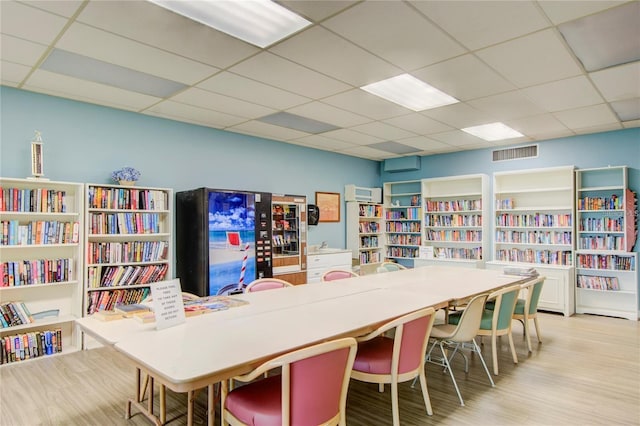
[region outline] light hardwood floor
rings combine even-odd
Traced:
[[[402,425],[640,425],[640,330],[638,322],[611,318],[582,315],[567,318],[552,314],[542,314],[540,319],[544,341],[540,346],[534,339],[534,352],[528,357],[520,325],[514,322],[514,337],[520,362],[517,366],[512,363],[506,337],[501,343],[499,352],[500,376],[493,376],[497,386],[491,389],[477,358],[472,358],[469,375],[465,377],[461,362],[454,363],[454,369],[466,406],[460,406],[448,375],[436,366],[427,363],[427,378],[434,414],[431,418],[426,415],[419,386],[411,388],[409,383],[400,385],[400,417]],[[62,425],[150,425],[149,421],[137,412],[129,421],[123,418],[125,399],[134,392],[134,370],[121,355],[108,347],[0,367],[0,426]],[[384,393],[377,392],[377,386],[352,381],[349,389],[347,423],[352,426],[391,425],[391,407],[388,386]],[[186,424],[185,395],[168,392],[168,417],[171,425]],[[204,417],[206,397],[203,392],[198,399],[195,412],[197,424],[206,424]],[[491,362],[490,342],[486,339],[483,351],[487,364]]]

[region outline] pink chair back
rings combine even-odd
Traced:
[[[399,361],[398,366],[398,373],[405,373],[417,369],[424,360],[424,356],[428,342],[428,334],[432,325],[432,314],[415,319],[403,325],[402,337],[400,345]]]
[[[356,276],[353,272],[344,270],[332,270],[325,272],[322,277],[322,281],[331,281],[344,279],[349,278]]]
[[[281,288],[293,286],[291,284],[285,281],[273,278],[264,278],[256,280],[251,283],[246,287],[245,292],[252,292],[268,290]]]

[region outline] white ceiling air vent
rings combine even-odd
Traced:
[[[538,157],[538,145],[530,145],[514,148],[509,148],[497,150],[492,151],[492,161],[503,161]]]

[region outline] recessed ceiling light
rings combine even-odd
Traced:
[[[262,48],[266,47],[310,25],[312,23],[282,6],[269,0],[245,0],[241,1],[215,0],[181,1],[171,0],[147,0],[176,13]]]
[[[463,131],[472,135],[488,141],[494,141],[515,138],[524,136],[524,135],[500,122],[492,123],[460,129]]]
[[[361,89],[395,103],[415,111],[420,111],[460,102],[451,96],[408,74],[402,74],[397,76],[361,87]]]

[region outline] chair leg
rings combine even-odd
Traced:
[[[379,383],[379,392],[382,393],[384,392],[384,383]]]
[[[511,331],[512,330],[509,330],[508,335],[509,343],[511,350],[513,360],[514,364],[517,364],[518,362],[517,354],[516,352],[512,334]]]
[[[529,322],[526,316],[523,322],[524,329],[524,333],[527,343],[527,347],[529,352],[532,352],[530,333]]]
[[[495,387],[495,384],[493,380],[482,355],[480,349],[475,340],[474,338],[471,342],[474,348],[475,352],[477,352],[484,369],[490,381],[492,387]]]
[[[398,395],[398,385],[397,380],[392,380],[391,386],[392,404],[393,426],[400,426],[399,416]]]
[[[500,374],[499,373],[497,354],[497,338],[495,333],[493,333],[491,337],[492,353],[492,357],[494,374],[496,375]]]
[[[426,408],[427,414],[431,416],[433,413],[427,386],[426,376],[424,370],[424,365],[419,374],[420,381]]]
[[[537,336],[539,344],[540,343],[542,343],[542,338],[540,330],[540,328],[537,316],[536,316],[533,318]]]
[[[457,384],[447,357],[445,351],[442,340],[439,344],[440,349],[442,354],[443,360],[446,366],[445,369],[448,370],[453,383],[457,394],[460,401],[461,406],[464,406],[464,402]]]

